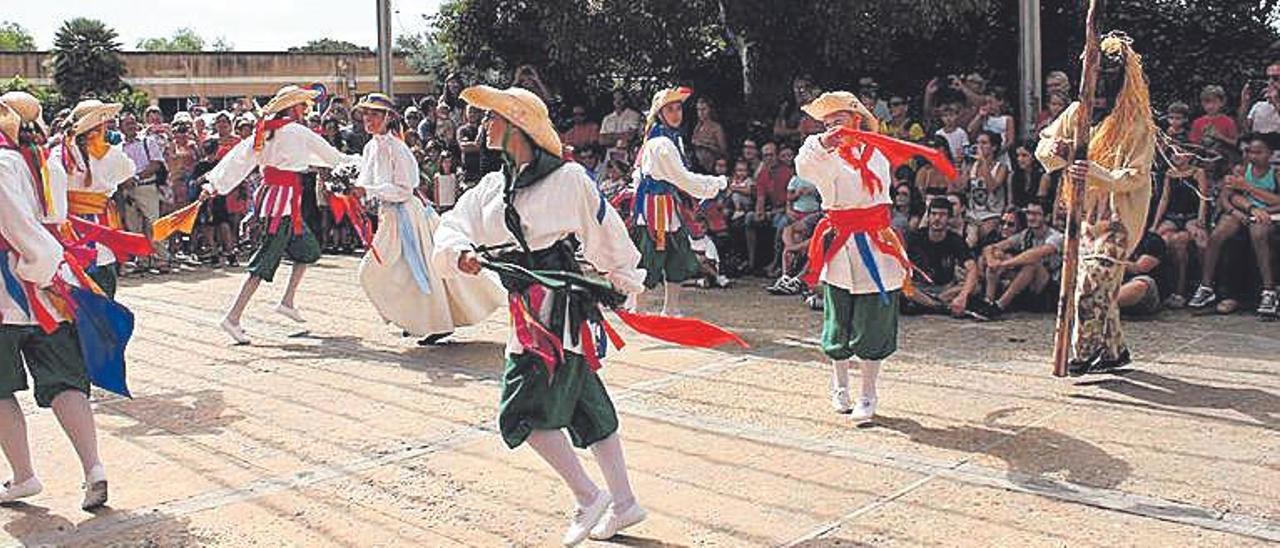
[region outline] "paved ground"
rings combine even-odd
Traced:
[[[1182,314],[1127,326],[1140,365],[1126,375],[1075,383],[1049,376],[1050,318],[1030,317],[988,324],[906,318],[899,352],[882,378],[882,417],[865,429],[828,410],[827,373],[811,343],[820,318],[791,299],[767,296],[751,283],[730,291],[700,292],[689,298],[694,313],[737,329],[754,345],[749,351],[698,351],[668,347],[632,334],[628,348],[610,359],[604,373],[618,407],[635,487],[652,518],[617,541],[630,546],[1198,545],[1237,546],[1280,542],[1280,324],[1261,324],[1248,316],[1195,318]],[[267,311],[281,284],[263,290],[245,323],[257,344],[234,348],[214,324],[242,278],[219,270],[125,285],[120,298],[138,314],[139,328],[130,352],[133,401],[96,393],[101,443],[112,481],[112,508],[95,516],[77,510],[79,473],[70,447],[48,411],[31,414],[33,446],[48,491],[26,505],[0,509],[0,544],[92,546],[550,545],[557,541],[568,513],[568,493],[528,448],[509,452],[493,430],[505,317],[460,332],[457,345],[421,350],[379,321],[355,281],[354,258],[326,258],[307,279],[301,309],[310,319],[308,335]]]

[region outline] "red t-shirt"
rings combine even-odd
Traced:
[[[1238,130],[1235,122],[1231,117],[1222,114],[1212,116],[1206,115],[1198,118],[1193,122],[1190,134],[1191,143],[1206,144],[1202,141],[1206,135],[1210,135],[1219,141],[1223,141],[1232,146],[1238,138]]]
[[[794,174],[793,168],[778,162],[770,169],[762,165],[755,180],[756,184],[756,195],[758,203],[765,203],[765,209],[776,208],[785,208],[788,203],[787,187]]]

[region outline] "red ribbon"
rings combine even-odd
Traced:
[[[745,348],[750,347],[741,337],[725,329],[710,323],[693,318],[686,318],[640,314],[618,309],[614,311],[624,323],[639,333],[661,340],[688,347],[711,348],[733,343]]]
[[[264,166],[262,170],[263,176],[263,185],[268,186],[281,187],[291,189],[291,218],[293,234],[298,235],[302,234],[303,223],[301,201],[303,188],[300,173],[283,170],[269,166]],[[280,217],[272,214],[268,229],[269,233],[274,234],[279,227]]]
[[[151,241],[143,235],[112,228],[74,216],[70,216],[69,221],[75,232],[79,235],[79,239],[70,243],[69,247],[80,247],[89,242],[96,242],[109,248],[118,258],[122,262],[127,261],[130,256],[142,257],[151,255],[154,251]]]
[[[914,267],[906,255],[905,248],[891,227],[891,209],[887,203],[867,208],[826,211],[816,227],[808,249],[808,269],[801,280],[813,288],[818,283],[822,271],[838,250],[844,248],[851,236],[860,233],[865,234],[881,253],[895,258],[908,273],[908,280]],[[833,234],[829,240],[827,234]]]

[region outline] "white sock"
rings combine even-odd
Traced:
[[[572,491],[579,506],[586,506],[592,503],[599,493],[599,489],[587,475],[564,432],[560,430],[535,430],[528,438],[528,443],[561,477]]]
[[[833,387],[848,389],[849,385],[849,362],[840,360],[832,360],[832,381]]]
[[[630,485],[623,452],[619,436],[615,433],[595,444],[590,447],[595,456],[609,489],[615,508],[626,508],[635,503],[635,497]]]
[[[876,397],[876,384],[881,364],[880,360],[868,360],[861,362],[861,397],[875,399]]]
[[[679,284],[668,282],[664,284],[664,299],[663,312],[667,314],[679,312],[679,300],[681,288]]]

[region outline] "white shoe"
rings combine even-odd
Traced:
[[[101,507],[105,505],[108,499],[108,483],[106,477],[105,468],[100,464],[93,467],[87,477],[83,487],[85,491],[84,499],[81,506],[83,510],[90,511]]]
[[[587,539],[590,533],[600,520],[610,505],[610,496],[608,492],[601,490],[597,495],[595,500],[587,506],[577,506],[569,526],[562,540],[564,546],[575,546]]]
[[[601,540],[612,538],[624,529],[637,524],[647,518],[647,512],[637,502],[633,502],[626,509],[620,512],[611,504],[603,517],[590,532],[590,539]]]
[[[851,412],[851,402],[849,392],[847,388],[840,388],[832,385],[831,392],[831,404],[837,413],[846,414]]]
[[[275,307],[274,311],[279,314],[284,316],[298,323],[306,323],[307,319],[303,318],[297,309],[286,306],[282,304],[280,304]]]
[[[37,495],[44,489],[37,477],[33,476],[20,484],[14,484],[10,481],[6,481],[3,485],[3,489],[0,489],[0,504],[7,504],[15,502],[19,500]]]
[[[221,329],[222,329],[235,340],[236,344],[242,345],[246,345],[250,343],[250,340],[246,332],[242,329],[240,325],[231,322],[229,318],[224,318],[220,324]]]
[[[852,411],[851,416],[855,421],[867,421],[874,417],[877,399],[873,397],[860,397]]]

